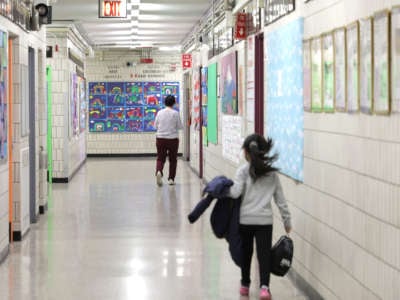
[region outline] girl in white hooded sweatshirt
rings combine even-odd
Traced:
[[[241,289],[239,293],[243,296],[248,296],[250,283],[250,269],[253,251],[254,238],[256,242],[257,257],[259,265],[260,287],[260,300],[270,300],[271,296],[269,288],[270,274],[270,251],[272,244],[273,214],[271,204],[273,198],[278,207],[282,218],[285,229],[288,235],[291,230],[291,219],[286,200],[284,196],[278,174],[276,173],[277,169],[272,166],[272,163],[277,160],[277,154],[270,156],[268,155],[274,144],[270,138],[266,140],[263,136],[256,134],[252,134],[247,137],[242,145],[247,163],[237,168],[234,184],[230,189],[230,197],[235,198],[242,196],[240,212],[240,233],[242,241]]]

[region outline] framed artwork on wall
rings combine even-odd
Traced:
[[[368,18],[360,20],[360,109],[362,113],[372,114],[372,94],[373,90],[372,85],[373,81],[372,64],[372,54],[373,50],[372,45],[372,18]]]
[[[346,91],[347,105],[347,111],[351,113],[359,112],[359,25],[358,21],[357,21],[347,26],[346,35],[346,54],[347,60],[346,75],[347,87]]]
[[[391,82],[400,82],[400,6],[392,7],[391,14],[391,18],[390,16],[391,22]],[[391,84],[391,112],[400,113],[400,84]]]
[[[334,112],[334,58],[333,37],[332,33],[322,35],[322,92],[323,100],[322,98],[323,106],[323,112]]]
[[[29,129],[30,131],[29,124],[29,79],[28,66],[24,65],[21,65],[21,87],[20,85],[21,90],[20,91],[22,96],[21,97],[21,137],[24,137],[29,135]]]
[[[238,109],[237,76],[237,52],[235,51],[224,56],[221,60],[221,72],[220,83],[221,107],[222,113],[227,114],[234,115],[238,114]]]
[[[345,28],[339,28],[333,31],[334,49],[334,95],[335,111],[346,111],[346,57],[346,43],[345,45],[346,37],[346,33]]]
[[[5,163],[8,159],[8,131],[9,127],[8,120],[8,101],[7,97],[8,77],[8,34],[4,31],[0,30],[0,164]]]
[[[322,52],[321,37],[316,37],[311,40],[311,87],[312,94],[311,92],[312,112],[321,112],[322,110]]]
[[[309,40],[304,40],[303,43],[303,105],[304,111],[311,111],[311,41]]]
[[[373,104],[374,112],[378,114],[386,114],[390,113],[390,79],[389,52],[390,48],[389,29],[389,11],[382,11],[374,14],[373,30],[374,38],[373,42],[374,54],[374,83]]]

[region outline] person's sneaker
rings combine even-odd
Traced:
[[[241,286],[240,288],[240,292],[239,290],[241,296],[248,296],[249,294],[249,287],[245,286]]]
[[[260,290],[260,298],[258,299],[263,300],[271,300],[271,296],[269,290],[267,286],[262,286]]]
[[[156,176],[156,181],[158,186],[162,186],[163,182],[162,181],[162,175],[160,171],[157,171]]]
[[[169,179],[168,182],[169,185],[175,185],[175,183],[173,179]]]

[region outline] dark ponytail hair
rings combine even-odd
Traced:
[[[273,146],[273,142],[271,138],[267,138],[267,140],[262,136],[258,134],[250,134],[245,140],[242,147],[246,152],[249,158],[250,168],[249,173],[252,179],[254,180],[271,172],[279,170],[271,165],[275,162],[278,158],[278,153],[271,156],[268,155]]]

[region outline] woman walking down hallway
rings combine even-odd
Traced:
[[[165,103],[166,107],[158,112],[155,119],[156,137],[157,156],[156,173],[157,186],[162,186],[163,170],[167,155],[169,159],[169,164],[168,185],[174,185],[175,181],[177,162],[177,156],[179,144],[179,130],[183,128],[179,114],[176,110],[172,109],[176,102],[174,95],[168,95],[165,99]]]

